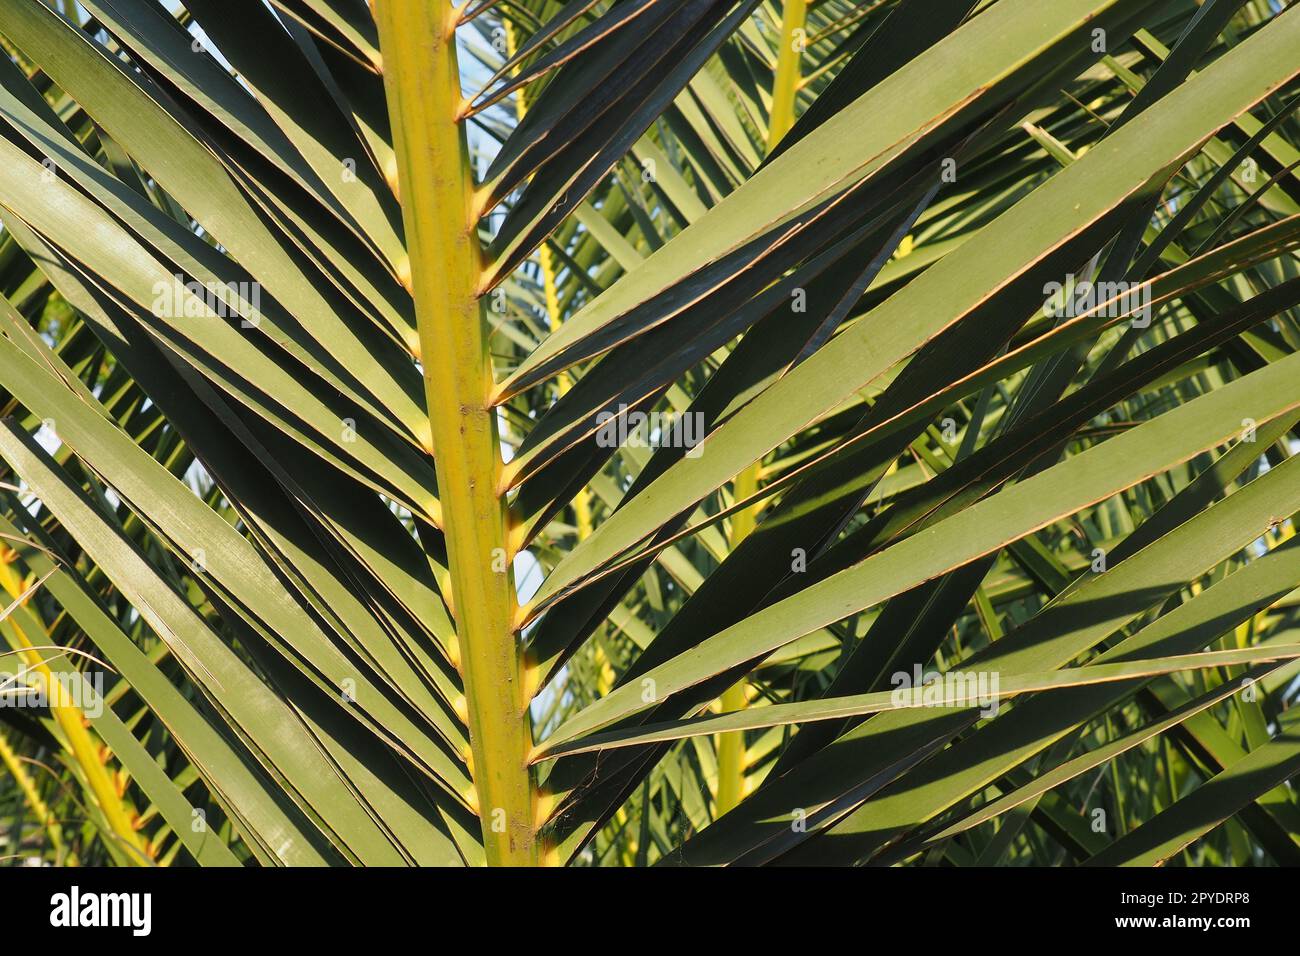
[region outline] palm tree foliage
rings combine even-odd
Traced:
[[[0,526],[6,694],[77,673],[102,677],[103,696],[0,708],[0,854],[15,862],[153,864],[1285,864],[1300,861],[1298,672],[1300,463],[1300,121],[1300,15],[1276,0],[544,0],[13,0],[0,5],[0,400]],[[949,676],[907,699],[894,692],[927,672]]]

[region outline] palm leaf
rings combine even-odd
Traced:
[[[46,680],[100,680],[103,697],[68,706],[0,707],[0,799],[12,856],[66,863],[250,865],[1044,864],[1291,863],[1300,857],[1295,733],[1299,360],[1300,126],[1295,115],[1300,16],[1265,0],[986,0],[415,3],[408,0],[92,0],[0,6],[0,519],[5,649]],[[897,687],[922,674],[997,678],[996,689],[898,700]]]

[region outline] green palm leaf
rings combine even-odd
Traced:
[[[95,683],[99,694],[71,705],[0,707],[0,807],[20,823],[9,858],[143,865],[1161,864],[1292,863],[1300,859],[1295,730],[1299,511],[1300,187],[1300,16],[1269,0],[811,0],[526,0],[421,4],[409,0],[89,0],[0,6],[0,571],[2,652],[45,681]],[[925,673],[943,679],[909,704],[894,692]],[[984,695],[960,691],[965,676],[997,681]]]

